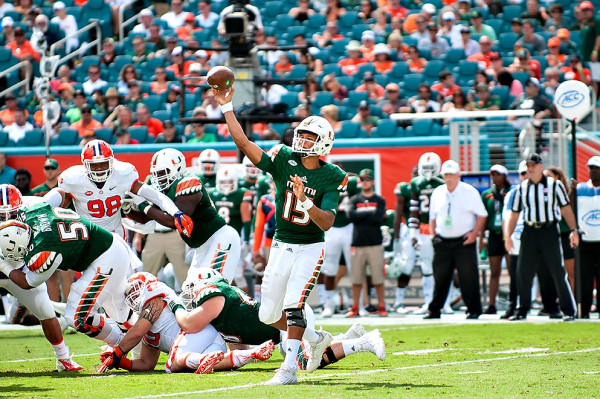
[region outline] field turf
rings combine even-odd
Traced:
[[[155,371],[148,373],[133,373],[114,371],[100,375],[95,373],[100,352],[98,342],[81,334],[66,334],[66,340],[77,360],[86,369],[78,373],[59,373],[54,371],[55,362],[52,350],[39,330],[0,331],[0,398],[98,398],[177,397],[309,398],[386,397],[545,397],[554,396],[583,398],[600,396],[600,338],[598,323],[575,322],[569,323],[482,323],[468,324],[385,325],[381,327],[387,350],[387,359],[383,363],[370,353],[354,355],[313,374],[299,372],[299,384],[295,386],[265,387],[260,384],[269,379],[282,360],[277,350],[268,362],[251,364],[237,371],[205,375],[183,374],[166,374],[163,367],[166,356],[162,355]],[[328,330],[334,333],[345,331],[345,326],[328,326]]]

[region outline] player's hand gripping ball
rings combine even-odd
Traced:
[[[224,66],[217,66],[212,68],[211,68],[207,75],[207,81],[210,86],[215,89],[220,90],[227,90],[233,85],[235,78],[233,71],[228,68]]]

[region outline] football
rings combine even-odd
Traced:
[[[215,89],[220,90],[227,90],[233,85],[235,78],[234,74],[232,70],[224,66],[217,66],[212,68],[211,68],[207,75],[207,81],[210,86]]]

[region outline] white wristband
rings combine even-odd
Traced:
[[[305,201],[299,201],[300,205],[304,210],[308,210],[313,207],[314,203],[313,202],[310,198],[307,197]]]
[[[232,102],[230,102],[223,105],[220,105],[220,107],[222,114],[225,114],[226,112],[233,111],[233,106]]]
[[[409,231],[409,235],[411,239],[415,239],[418,238],[419,230],[419,229],[414,228],[410,228]]]

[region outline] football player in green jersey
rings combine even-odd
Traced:
[[[431,195],[435,188],[445,183],[439,176],[441,160],[437,153],[429,152],[421,156],[418,163],[418,176],[411,180],[410,218],[408,220],[408,228],[410,241],[405,244],[402,255],[404,259],[404,265],[400,279],[408,283],[411,274],[416,262],[420,260],[423,287],[424,305],[416,314],[425,314],[428,310],[428,306],[433,297],[434,287],[433,266],[433,250],[432,237],[429,231],[429,203]]]
[[[118,345],[123,335],[119,327],[128,328],[132,313],[126,308],[123,295],[127,278],[134,268],[142,265],[122,238],[82,218],[71,210],[60,208],[53,208],[46,203],[39,203],[20,209],[17,214],[17,219],[30,227],[31,239],[22,263],[25,267],[21,270],[2,270],[16,284],[26,291],[43,284],[57,269],[82,272],[82,277],[72,284],[65,311],[65,318],[69,326],[89,336],[103,341],[112,346]],[[110,318],[97,313],[101,306]]]
[[[232,281],[235,277],[240,255],[240,237],[234,228],[227,225],[223,218],[217,211],[204,185],[199,176],[187,171],[184,155],[180,151],[170,148],[166,148],[155,153],[152,159],[150,168],[152,186],[168,196],[175,204],[181,210],[202,228],[192,230],[191,237],[180,234],[185,243],[195,251],[188,274],[193,270],[206,265],[219,271],[228,281]],[[141,197],[130,194],[139,211],[131,210],[127,216],[140,223],[145,223],[150,219],[154,220],[167,227],[174,228],[173,218],[155,206],[150,206]]]
[[[210,197],[218,212],[224,219],[229,226],[233,227],[242,238],[242,250],[240,258],[240,262],[236,269],[235,282],[237,286],[247,292],[247,284],[243,274],[243,260],[248,253],[252,214],[252,195],[250,191],[244,188],[238,188],[238,179],[234,165],[222,165],[217,172],[216,187],[209,191]]]
[[[208,189],[216,187],[216,175],[220,165],[220,155],[216,150],[212,149],[206,149],[201,152],[198,158],[199,166],[200,164],[200,173],[202,181],[204,185]]]
[[[331,317],[335,311],[335,291],[339,279],[345,275],[347,269],[350,265],[350,251],[351,241],[348,237],[352,237],[353,231],[353,224],[349,221],[347,213],[350,202],[349,198],[358,193],[358,176],[348,176],[347,191],[340,194],[337,213],[333,225],[325,234],[326,253],[325,254],[323,274],[324,272],[325,299],[322,317]],[[341,265],[343,269],[343,274],[338,275],[338,270]],[[342,266],[340,261],[343,255],[345,266]]]
[[[320,159],[330,153],[334,140],[334,132],[328,121],[318,116],[306,118],[295,128],[292,148],[279,145],[273,148],[268,154],[248,139],[233,112],[232,97],[235,90],[232,88],[226,91],[212,89],[219,103],[236,146],[258,167],[272,175],[276,186],[276,231],[262,285],[262,301],[259,312],[260,320],[266,324],[273,324],[281,319],[282,309],[286,314],[288,339],[285,361],[267,385],[297,384],[296,372],[298,351],[303,337],[312,345],[311,355],[306,370],[312,373],[318,366],[323,353],[332,340],[331,334],[307,329],[304,306],[320,272],[325,253],[324,232],[330,229],[334,222],[340,193],[346,189],[347,177],[341,169]]]

